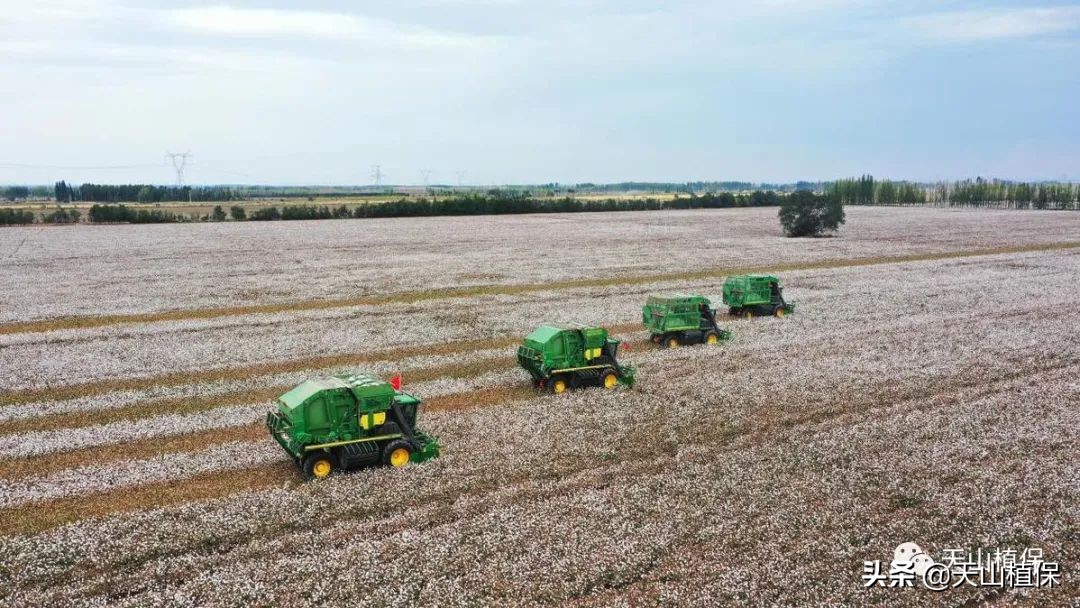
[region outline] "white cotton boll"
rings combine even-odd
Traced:
[[[39,478],[8,481],[0,495],[0,508],[9,508],[23,504],[170,480],[180,480],[204,473],[254,467],[264,463],[286,458],[279,445],[264,441],[260,442],[233,442],[216,445],[206,450],[191,452],[168,453],[150,458],[68,469]]]
[[[1075,312],[1080,256],[1056,252],[782,274],[798,312],[786,320],[723,321],[736,335],[725,345],[664,350],[639,345],[645,334],[635,327],[618,333],[636,343],[621,359],[639,366],[635,389],[589,389],[556,396],[512,390],[506,400],[453,411],[422,411],[419,426],[440,437],[443,457],[399,470],[370,469],[307,484],[293,476],[252,492],[239,482],[221,497],[77,522],[39,534],[5,537],[0,557],[1,595],[9,605],[299,605],[315,603],[427,606],[564,604],[687,605],[849,605],[910,601],[909,595],[875,595],[858,585],[858,563],[888,557],[898,540],[996,542],[1022,534],[1059,552],[1069,537],[1066,514],[1077,488],[1071,439],[1080,422],[1076,359],[1080,312]],[[379,338],[405,316],[424,316],[433,345],[498,329],[513,336],[556,316],[638,323],[643,296],[655,289],[704,290],[702,280],[464,298],[449,303],[373,307],[356,320],[384,328],[355,335]],[[269,439],[164,456],[161,462],[104,463],[5,484],[0,499],[11,505],[45,496],[80,496],[101,490],[120,502],[140,483],[213,471],[239,478],[262,457],[286,459]],[[425,398],[482,389],[528,385],[508,346],[461,353],[400,357],[371,366],[389,374],[403,369],[407,390]],[[147,425],[90,427],[32,435],[51,449],[222,428],[259,421],[268,404],[251,404],[202,416],[154,416]],[[260,380],[284,382],[307,372],[225,383],[156,389],[51,403],[56,413],[156,398],[259,388]],[[311,332],[334,336],[329,318],[313,314],[275,346],[268,331],[258,354],[305,355]],[[246,333],[222,326],[199,348],[176,359],[192,369],[242,345]],[[121,342],[149,356],[148,374],[168,370],[170,349],[182,341],[132,335]],[[879,241],[890,234],[891,210],[859,209],[851,216]],[[480,364],[468,376],[411,381],[410,371],[459,362]],[[869,245],[825,239],[798,245],[824,257],[869,251]],[[966,243],[1002,241],[961,212],[954,225]],[[130,362],[77,366],[74,377],[114,374]],[[916,209],[912,221],[928,229],[940,224],[942,213]],[[882,247],[891,251],[932,247],[899,238]],[[68,363],[62,342],[40,352]],[[929,605],[958,601],[943,594],[922,599]],[[372,348],[344,337],[346,351]],[[483,370],[486,360],[509,362],[505,368]],[[919,459],[889,458],[896,453],[924,455]],[[115,357],[124,347],[98,346]],[[1016,509],[1034,499],[1040,509]],[[682,222],[664,231],[686,232]]]
[[[27,457],[149,438],[198,432],[254,423],[264,418],[267,407],[264,403],[217,408],[192,414],[172,414],[136,420],[128,420],[95,426],[25,433],[10,437],[7,443],[0,445],[0,457],[13,458]]]

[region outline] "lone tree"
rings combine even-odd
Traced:
[[[799,190],[786,197],[781,204],[779,218],[786,236],[791,237],[820,236],[823,232],[836,230],[846,221],[842,203],[838,197],[827,195],[817,195],[807,190]]]

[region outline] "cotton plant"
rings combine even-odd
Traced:
[[[67,453],[128,445],[148,446],[177,435],[212,439],[146,458],[80,459],[77,465],[8,477],[0,485],[0,513],[20,517],[76,500],[119,511],[30,534],[0,536],[0,601],[13,607],[58,604],[123,606],[351,603],[410,606],[583,604],[608,605],[824,604],[949,605],[979,601],[978,591],[963,588],[940,594],[861,588],[858,567],[867,559],[887,559],[900,541],[930,548],[1029,541],[1066,565],[1080,559],[1067,522],[1076,519],[1078,399],[1080,255],[1064,251],[781,272],[800,313],[781,320],[720,321],[736,335],[724,345],[658,349],[639,327],[641,302],[653,291],[698,291],[718,297],[721,281],[668,281],[544,290],[225,318],[119,325],[87,330],[0,335],[4,398],[37,387],[32,399],[0,404],[0,424],[148,405],[137,419],[7,434],[0,461],[44,462]],[[444,446],[441,458],[399,470],[371,468],[305,484],[282,452],[271,439],[212,443],[224,430],[259,426],[272,401],[246,402],[186,414],[166,409],[177,400],[234,396],[354,367],[316,367],[234,378],[203,370],[301,360],[314,352],[383,354],[357,367],[386,377],[402,371],[406,390],[430,401],[422,423]],[[604,228],[604,245],[630,237],[582,275],[653,272],[638,254],[643,243],[664,248],[666,263],[734,265],[737,257],[810,261],[1016,245],[1063,238],[1069,227],[1056,216],[857,208],[840,238],[795,245],[761,235],[761,210],[736,210],[715,235],[700,231],[711,212],[659,213],[668,225],[654,229],[628,219]],[[368,235],[365,221],[315,223],[325,242],[368,242],[375,252],[354,275],[341,270],[355,252],[347,247],[310,260],[320,271],[305,288],[349,295],[379,295],[431,285],[514,284],[577,276],[546,267],[527,277],[506,271],[529,256],[538,217],[466,219],[451,235],[436,218],[392,224],[413,233]],[[614,326],[631,347],[619,360],[639,366],[635,389],[585,389],[555,396],[534,392],[513,358],[516,339],[540,322],[574,318]],[[27,316],[187,307],[229,305],[215,286],[222,277],[177,272],[156,259],[122,279],[121,264],[96,255],[92,235],[71,252],[98,276],[114,271],[122,297],[106,305],[45,286],[31,288],[44,301],[15,304]],[[160,227],[129,244],[131,254],[189,249],[196,260],[218,255],[258,275],[229,284],[258,303],[307,298],[290,267],[273,267],[250,252],[303,235],[307,221],[238,228],[232,244],[195,236],[182,247],[167,238],[176,227]],[[125,378],[144,378],[151,385],[49,399],[49,390]],[[50,257],[48,244],[16,266],[84,282]],[[194,478],[216,474],[221,489],[202,500],[180,499]],[[478,274],[476,240],[513,244]],[[1011,596],[1020,603],[1066,604],[1070,589]],[[442,239],[441,257],[403,249],[407,238]],[[171,385],[163,380],[176,369],[193,375]],[[677,257],[688,242],[699,247],[694,259]],[[131,297],[129,280],[145,281],[146,291]],[[118,227],[87,228],[104,239]],[[440,411],[440,398],[464,404]],[[901,229],[927,238],[894,238]],[[664,246],[676,234],[691,240]]]

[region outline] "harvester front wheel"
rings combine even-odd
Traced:
[[[601,373],[602,386],[606,389],[612,389],[616,387],[618,383],[618,377],[616,373],[613,369],[606,369]]]
[[[774,310],[774,315],[778,318],[782,318],[785,316],[786,312],[783,305],[777,305]]]
[[[405,466],[410,461],[411,453],[411,449],[408,442],[399,439],[388,444],[384,450],[383,457],[384,465],[395,468],[399,468]]]
[[[548,385],[551,392],[555,394],[561,394],[567,391],[570,387],[569,381],[566,376],[559,375],[554,377],[550,380]]]
[[[336,468],[333,456],[327,452],[315,452],[306,455],[303,461],[303,469],[306,475],[312,479],[322,479],[328,477]]]
[[[754,315],[752,311],[748,309],[743,312],[743,315],[746,320],[752,320]]]
[[[705,339],[706,344],[710,345],[714,345],[718,343],[719,338],[716,332],[711,331],[706,334]]]
[[[681,344],[677,336],[672,335],[667,338],[666,343],[667,348],[671,349],[676,348]]]

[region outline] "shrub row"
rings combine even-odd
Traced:
[[[738,207],[753,206],[777,206],[782,198],[774,192],[757,191],[746,195],[726,193],[681,197],[665,201],[654,198],[583,200],[568,197],[556,199],[541,199],[509,192],[483,195],[477,194],[439,199],[407,199],[378,203],[364,203],[351,208],[345,204],[335,207],[311,205],[294,205],[263,207],[247,213],[243,207],[233,206],[230,210],[231,219],[256,221],[447,216],[543,213],[594,212]],[[191,221],[192,217],[159,210],[132,209],[124,205],[96,205],[90,208],[89,221],[97,223],[109,222],[156,223]],[[210,215],[198,219],[206,221],[220,221],[226,218],[224,208],[217,206]]]

